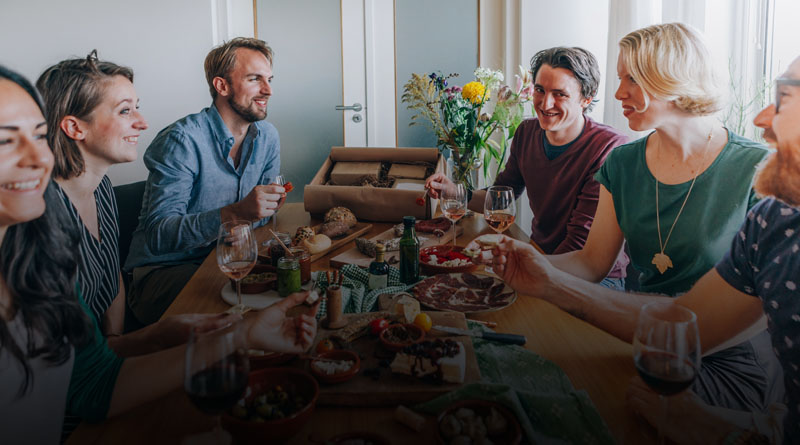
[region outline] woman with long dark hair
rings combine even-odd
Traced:
[[[54,443],[58,441],[65,409],[87,420],[100,420],[161,396],[179,387],[183,381],[184,346],[123,360],[110,350],[83,301],[76,280],[77,263],[74,254],[78,239],[62,204],[49,184],[54,158],[47,144],[47,126],[41,104],[32,85],[19,75],[0,65],[0,247],[0,389],[0,430],[7,443]],[[310,345],[317,331],[313,314],[287,318],[285,311],[304,300],[305,295],[298,293],[234,326],[241,331],[239,347],[301,353]]]

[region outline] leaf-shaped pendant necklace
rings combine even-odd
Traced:
[[[670,268],[674,267],[671,258],[664,253],[665,249],[677,222],[687,202],[700,171],[699,167],[697,172],[693,178],[685,198],[673,222],[667,235],[666,240],[662,242],[660,223],[659,192],[659,182],[657,178],[655,179],[656,183],[656,214],[658,235],[660,248],[660,252],[656,253],[651,262],[655,266],[662,275]],[[703,168],[713,136],[713,127],[708,136],[702,163],[700,167]],[[658,141],[659,145],[658,148],[660,152],[660,138]]]

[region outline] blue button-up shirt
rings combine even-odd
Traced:
[[[251,124],[240,148],[241,154],[239,165],[235,167],[230,152],[234,144],[234,138],[214,105],[198,113],[190,115],[170,125],[159,133],[147,149],[143,159],[149,171],[138,226],[134,233],[125,268],[128,272],[136,267],[148,265],[170,265],[203,260],[214,247],[221,222],[220,209],[243,199],[256,185],[273,183],[280,170],[280,149],[278,132],[272,124],[262,121]],[[265,219],[255,223],[256,227],[265,223]]]

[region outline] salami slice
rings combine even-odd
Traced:
[[[499,310],[512,304],[516,298],[516,293],[501,280],[491,276],[463,273],[465,274],[447,274],[432,276],[418,283],[411,291],[420,303],[428,307],[441,310],[473,313]]]

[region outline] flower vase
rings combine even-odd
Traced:
[[[482,166],[482,160],[479,156],[474,159],[463,158],[458,161],[455,160],[455,156],[451,155],[448,160],[448,169],[450,173],[450,176],[455,183],[459,183],[464,185],[467,190],[475,190],[479,188],[479,184],[480,170]]]

